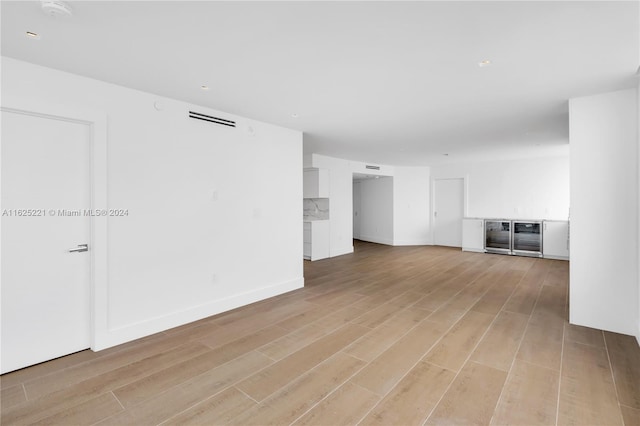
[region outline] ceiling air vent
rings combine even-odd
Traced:
[[[236,127],[236,122],[234,121],[224,119],[208,115],[207,115],[192,111],[189,111],[189,117],[200,120],[206,121],[217,124],[232,127]]]
[[[380,166],[368,165],[365,166],[366,169],[375,170],[380,170]]]

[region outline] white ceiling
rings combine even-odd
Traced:
[[[304,131],[305,151],[366,162],[396,165],[428,165],[494,158],[558,155],[568,152],[568,98],[632,87],[637,83],[635,72],[639,64],[639,10],[637,1],[537,2],[506,1],[492,2],[273,2],[147,1],[69,2],[74,13],[72,18],[54,18],[41,13],[39,1],[1,2],[2,54],[11,57]],[[40,34],[39,41],[25,37],[26,30]],[[491,66],[478,67],[481,60],[491,60]]]

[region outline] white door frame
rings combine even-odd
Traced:
[[[439,177],[435,178],[431,176],[430,189],[431,187],[430,196],[430,228],[431,244],[435,246],[435,208],[436,196],[435,191],[436,185],[436,181],[456,179],[463,179],[463,217],[468,217],[468,175],[461,176],[457,175],[453,175],[455,176]]]
[[[70,108],[64,105],[54,104],[35,99],[3,95],[0,110],[8,112],[23,114],[79,123],[88,126],[90,130],[90,165],[90,208],[95,211],[108,209],[107,196],[107,117],[105,113],[88,110],[84,108],[78,109]],[[89,252],[90,256],[90,313],[91,349],[95,351],[108,347],[105,343],[108,332],[108,315],[107,234],[108,216],[95,216],[90,218]],[[0,238],[2,234],[2,228],[0,223]]]

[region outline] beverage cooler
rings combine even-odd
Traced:
[[[485,220],[485,252],[501,254],[511,254],[512,249],[511,242],[511,221],[503,220]]]
[[[541,231],[542,223],[538,221],[510,220],[485,220],[485,252],[490,253],[527,256],[542,257],[542,235]]]
[[[542,257],[542,243],[541,222],[513,221],[513,226],[512,249],[513,254],[527,256]]]

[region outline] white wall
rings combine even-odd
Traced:
[[[393,179],[393,197],[394,245],[424,245],[432,243],[430,229],[431,225],[429,208],[430,192],[430,169],[426,167],[396,167]]]
[[[238,121],[235,129],[187,118],[187,110],[192,107],[182,102],[10,59],[2,58],[2,87],[3,105],[8,98],[33,99],[41,103],[62,104],[71,108],[100,111],[108,116],[108,207],[129,209],[128,218],[110,218],[108,224],[108,288],[104,289],[108,299],[98,301],[105,306],[104,318],[94,318],[97,327],[95,331],[95,349],[104,348],[301,287],[303,283],[302,252],[302,133],[200,107],[196,111]],[[162,101],[163,111],[154,109],[155,101]],[[254,135],[246,130],[250,124],[256,130]],[[8,241],[2,241],[4,250],[10,249]],[[350,192],[344,196],[351,203]]]
[[[352,210],[353,206],[352,189],[352,173],[349,162],[345,160],[314,154],[313,153],[311,167],[329,170],[330,188],[330,257],[351,253],[353,252],[353,241],[352,237],[353,229]]]
[[[565,157],[553,157],[477,163],[471,164],[457,164],[431,167],[431,178],[466,178],[466,217],[494,218],[551,219],[566,220],[569,214],[569,155]]]
[[[331,232],[331,257],[353,252],[352,240],[353,236],[353,173],[376,175],[382,180],[386,177],[393,177],[391,190],[392,196],[391,211],[386,213],[378,227],[388,229],[388,217],[392,218],[391,230],[385,230],[382,239],[392,245],[412,245],[429,244],[429,167],[397,167],[386,165],[379,165],[379,170],[366,169],[366,163],[312,154],[310,159],[305,159],[307,167],[322,168],[329,169],[331,210],[330,214]],[[365,231],[361,230],[360,238],[365,237]]]
[[[636,88],[622,91],[572,99],[570,101],[571,166],[571,206],[570,323],[632,335],[638,333],[638,203],[638,117]]]
[[[393,214],[394,208],[393,177],[383,177],[376,179],[368,179],[360,181],[360,240],[390,245],[394,244],[394,221]]]

